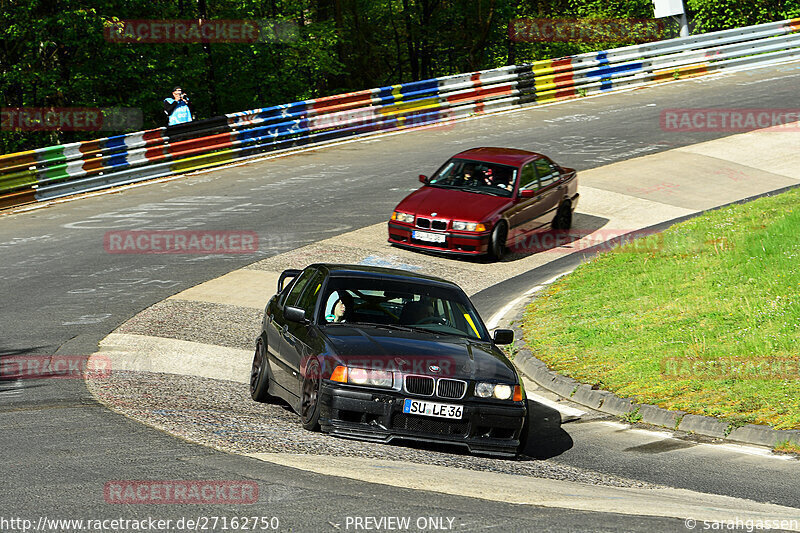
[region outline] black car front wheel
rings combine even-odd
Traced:
[[[269,363],[267,359],[266,346],[263,338],[261,336],[257,341],[253,362],[251,367],[250,386],[250,392],[252,399],[258,402],[267,402],[270,398],[269,391]]]
[[[308,430],[315,431],[319,429],[319,417],[320,413],[319,396],[321,377],[320,365],[316,359],[311,359],[307,365],[302,387],[301,405],[300,413],[302,421],[303,427]]]

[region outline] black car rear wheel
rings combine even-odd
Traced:
[[[508,227],[505,221],[501,221],[496,224],[492,233],[489,245],[489,255],[496,260],[500,260],[504,257],[506,250],[506,241],[508,233]]]
[[[316,359],[311,359],[307,365],[305,376],[303,381],[300,411],[303,427],[308,430],[315,431],[319,429],[319,423],[318,423],[320,411],[319,402],[319,394],[321,379],[320,365]]]
[[[267,402],[271,397],[268,393],[269,387],[269,363],[267,359],[266,346],[263,338],[260,337],[257,341],[254,357],[251,369],[250,384],[250,391],[252,399],[258,402]]]

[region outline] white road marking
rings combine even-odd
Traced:
[[[507,304],[492,316],[487,322],[487,328],[491,330],[496,328],[505,315],[515,307],[520,302],[527,297],[541,290],[561,277],[571,273],[574,269],[561,273],[540,284],[533,287],[527,291],[521,296],[513,300]]]
[[[743,445],[724,443],[717,444],[707,443],[699,443],[698,446],[719,451],[724,450],[731,452],[757,456],[767,458],[786,461],[795,459],[792,455],[777,454],[766,448]],[[618,430],[623,430],[660,440],[673,439],[678,440],[682,440],[674,434],[667,431],[657,431],[635,428],[627,424],[609,421],[601,421],[602,424],[612,427]]]
[[[585,412],[559,403],[531,392],[526,391],[527,398],[541,404],[556,410],[566,417],[570,418],[571,420],[580,418],[587,413]]]
[[[501,319],[513,308],[521,301],[526,297],[524,295],[517,298],[510,302],[501,309],[491,317],[487,324],[488,329],[495,329],[498,325]]]
[[[768,449],[750,446],[733,444],[705,444],[705,443],[700,446],[711,447],[717,449],[723,449],[734,452],[749,455],[753,455],[767,458],[787,461],[796,459],[790,455],[777,454]]]

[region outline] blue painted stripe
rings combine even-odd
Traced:
[[[118,170],[122,167],[130,166],[126,159],[127,153],[112,156],[108,158],[104,161],[104,166],[108,168],[108,167],[112,167]]]
[[[127,135],[120,135],[107,138],[105,142],[105,149],[116,149],[122,147],[127,148],[125,142]]]

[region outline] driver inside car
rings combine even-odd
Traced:
[[[332,308],[331,313],[326,315],[326,321],[338,323],[352,321],[352,319],[354,308],[354,298],[346,291],[341,290],[336,292],[338,298]]]

